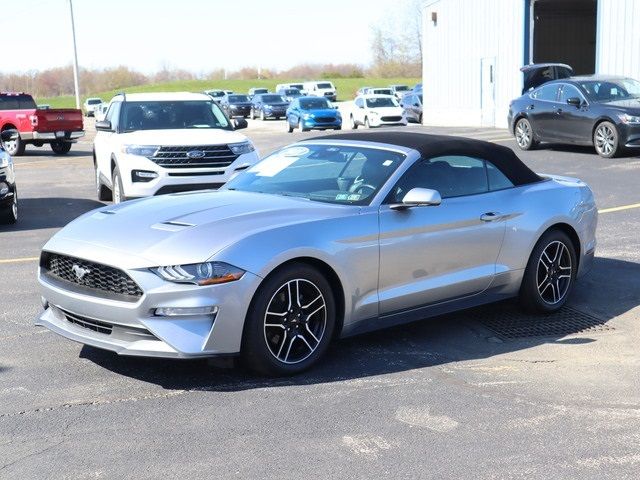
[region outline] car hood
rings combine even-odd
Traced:
[[[602,104],[610,107],[613,107],[621,111],[624,111],[633,115],[640,115],[640,99],[628,99],[626,100],[619,100],[607,102],[603,102]]]
[[[334,109],[311,109],[307,110],[303,110],[302,109],[303,113],[307,113],[312,114],[316,116],[330,116],[334,117],[336,116],[338,111]]]
[[[251,107],[251,103],[249,102],[233,102],[228,104],[231,106]]]
[[[205,261],[224,248],[252,235],[268,230],[291,225],[355,214],[359,212],[359,207],[326,204],[297,198],[255,193],[222,190],[173,194],[132,201],[95,210],[80,217],[63,228],[45,245],[44,249],[123,268],[146,268],[154,266],[197,263]]]
[[[203,145],[227,143],[239,143],[247,141],[246,137],[240,133],[230,130],[210,128],[172,129],[148,130],[141,130],[125,133],[120,136],[123,143],[143,145],[161,145],[165,146],[182,145]]]
[[[377,108],[369,108],[369,111],[376,112],[381,116],[395,116],[402,115],[403,111],[402,107],[379,107]]]

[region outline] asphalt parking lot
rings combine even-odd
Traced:
[[[640,157],[630,156],[605,161],[588,148],[546,146],[536,151],[518,153],[537,172],[577,176],[591,185],[600,209],[597,256],[593,271],[578,284],[565,311],[553,319],[523,317],[512,303],[495,305],[345,340],[335,344],[319,367],[297,377],[276,380],[257,377],[241,369],[199,361],[171,361],[122,357],[71,342],[32,324],[41,309],[35,273],[40,249],[51,235],[81,213],[101,205],[95,198],[90,136],[64,157],[54,157],[48,148],[27,148],[27,156],[15,159],[22,217],[17,225],[0,229],[0,478],[279,478],[505,479],[627,479],[637,478],[640,467],[640,216]],[[246,133],[263,154],[317,132],[287,134],[284,121],[251,121]],[[517,147],[504,130],[410,126],[410,130],[463,135]]]

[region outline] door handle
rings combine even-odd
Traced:
[[[498,212],[486,212],[480,216],[480,220],[484,222],[490,222],[502,219],[503,215]]]
[[[561,115],[563,112],[564,111],[560,108],[559,107],[556,111],[557,116],[558,115]]]

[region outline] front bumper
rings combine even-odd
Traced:
[[[620,136],[620,143],[628,148],[640,148],[640,125],[636,124],[632,125],[620,123],[617,125]]]
[[[332,122],[319,122],[312,118],[308,119],[302,120],[303,126],[310,129],[334,129],[342,126],[342,119],[337,119]]]
[[[286,108],[282,109],[263,109],[264,114],[265,118],[282,117],[286,116]]]
[[[223,168],[189,168],[173,169],[162,167],[145,157],[127,154],[121,154],[118,158],[118,163],[121,167],[121,177],[125,196],[131,198],[137,198],[184,191],[218,188],[245,169],[257,163],[258,157],[257,150],[237,157],[231,165]],[[156,173],[158,176],[149,181],[133,181],[132,174],[133,170],[137,170]],[[126,165],[126,170],[122,169]]]
[[[393,126],[402,125],[406,126],[408,122],[405,116],[402,117],[401,120],[387,121],[381,119],[381,117],[369,116],[369,124],[376,127],[381,126]]]
[[[69,339],[125,355],[173,358],[193,358],[236,354],[240,351],[244,321],[249,303],[260,282],[260,278],[248,272],[239,280],[231,283],[207,287],[168,283],[146,269],[125,271],[142,287],[144,295],[135,303],[113,300],[68,290],[40,273],[39,278],[42,296],[47,305],[44,311],[36,320],[36,325],[44,326]],[[157,317],[153,313],[157,307],[191,307],[216,305],[219,309],[215,315],[172,317]]]
[[[229,114],[229,116],[233,117],[238,116],[246,116],[250,115],[251,110],[251,106],[235,106],[237,107],[230,106],[228,110]]]

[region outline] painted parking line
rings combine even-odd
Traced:
[[[635,203],[637,204],[631,204],[622,206],[603,209],[600,209],[598,212],[599,214],[616,212],[638,208],[640,208],[640,203]]]
[[[37,261],[39,260],[39,257],[22,257],[24,258],[4,259],[0,259],[0,264],[22,263]]]

